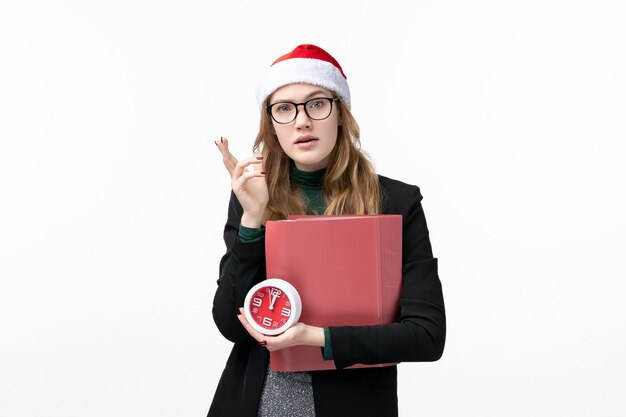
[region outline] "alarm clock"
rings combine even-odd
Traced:
[[[272,336],[280,334],[299,321],[302,310],[302,305],[300,296],[296,289],[288,282],[282,279],[276,278],[269,278],[252,287],[247,294],[244,303],[244,314],[249,324],[257,331],[263,334]]]

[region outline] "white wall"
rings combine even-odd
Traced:
[[[446,297],[449,330],[445,354],[440,362],[401,364],[399,397],[402,416],[620,416],[626,414],[624,295],[624,155],[626,100],[625,8],[620,1],[431,2],[307,2],[117,1],[100,2],[35,0],[0,4],[0,416],[204,416],[231,345],[219,335],[209,313],[223,247],[221,238],[229,191],[228,175],[212,142],[221,135],[230,138],[234,154],[248,156],[259,120],[254,91],[258,74],[276,58],[301,43],[316,43],[329,51],[342,63],[353,93],[353,110],[361,125],[363,145],[382,174],[420,185]]]

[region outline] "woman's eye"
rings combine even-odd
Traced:
[[[309,105],[310,108],[317,109],[321,108],[325,105],[325,101],[323,100],[313,100],[315,101],[311,101]]]
[[[283,104],[278,104],[276,107],[276,111],[281,112],[287,112],[292,111],[293,106],[291,104],[285,103]]]

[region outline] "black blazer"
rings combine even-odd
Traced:
[[[440,359],[444,348],[446,328],[445,311],[441,285],[437,270],[437,259],[433,257],[427,226],[421,204],[422,197],[417,186],[379,176],[383,197],[383,213],[403,215],[402,283],[399,318],[397,322],[386,325],[329,328],[336,371],[311,371],[316,417],[379,416],[392,417],[398,415],[397,396],[397,366],[353,369],[343,369],[357,363],[368,364],[415,361],[434,361]],[[270,354],[247,333],[236,317],[248,291],[253,285],[265,278],[265,240],[245,244],[239,241],[238,230],[243,209],[232,192],[224,234],[227,251],[220,263],[220,273],[212,310],[215,323],[223,336],[234,343],[208,413],[208,417],[256,417],[259,401]]]

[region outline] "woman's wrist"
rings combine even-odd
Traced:
[[[244,212],[241,219],[241,225],[251,229],[260,228],[262,224],[262,215],[252,215],[248,213]]]
[[[307,325],[305,330],[303,344],[311,346],[315,346],[322,347],[325,345],[325,337],[323,328],[314,326]]]

